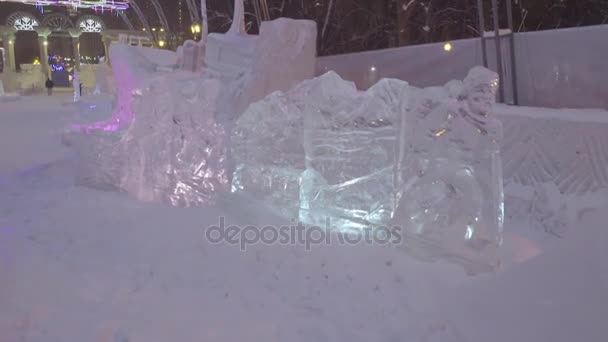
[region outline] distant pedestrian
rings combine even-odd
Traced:
[[[51,96],[52,94],[52,90],[54,86],[54,82],[49,78],[48,77],[45,83],[45,86],[47,89],[48,96]]]

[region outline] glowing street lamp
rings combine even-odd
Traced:
[[[160,40],[158,43],[159,47],[161,47],[161,48],[165,46],[165,44],[166,44],[164,40]]]
[[[193,34],[196,34],[201,32],[201,25],[197,24],[191,26],[191,30]]]

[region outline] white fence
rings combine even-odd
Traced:
[[[515,34],[515,63],[518,79],[517,86],[520,105],[558,108],[562,107],[579,108],[608,108],[608,25],[521,33]],[[482,65],[482,51],[480,38],[451,41],[451,49],[445,49],[445,43],[438,43],[318,58],[316,73],[320,74],[328,70],[334,70],[344,78],[355,82],[359,88],[366,89],[380,79],[386,77],[405,80],[416,86],[423,87],[443,84],[452,79],[462,79],[470,68],[476,65]],[[488,40],[487,50],[491,68],[495,68],[495,50],[492,40]],[[507,99],[511,96],[509,86],[510,78],[506,77]],[[507,51],[508,39],[503,38],[503,45]]]

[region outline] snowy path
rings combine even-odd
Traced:
[[[605,264],[608,233],[599,213],[589,215],[580,235],[541,247],[548,252],[523,264],[510,266],[502,273],[471,278],[452,265],[420,263],[394,249],[372,246],[343,247],[323,246],[306,253],[303,248],[283,246],[254,246],[243,253],[234,247],[212,245],[204,242],[204,228],[217,223],[221,215],[232,224],[281,224],[272,215],[241,199],[227,199],[216,207],[201,209],[180,209],[138,202],[120,194],[101,192],[73,185],[70,151],[62,146],[59,138],[65,124],[74,118],[75,107],[62,105],[70,98],[29,98],[0,107],[0,342],[49,342],[72,341],[116,342],[215,341],[362,341],[446,341],[450,342],[551,341],[603,341],[608,335],[608,327],[601,322],[608,314],[608,268]],[[518,255],[540,247],[511,236],[507,241],[507,249]]]

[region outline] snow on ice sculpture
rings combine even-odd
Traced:
[[[461,97],[456,98],[438,99],[433,105],[418,107],[408,113],[401,147],[404,157],[400,162],[398,176],[401,180],[398,195],[398,208],[393,221],[406,227],[406,248],[420,256],[432,258],[446,255],[466,260],[472,264],[494,267],[496,247],[500,244],[504,214],[504,201],[500,145],[502,138],[502,125],[492,114],[498,83],[496,73],[477,66],[469,72],[462,85]]]

